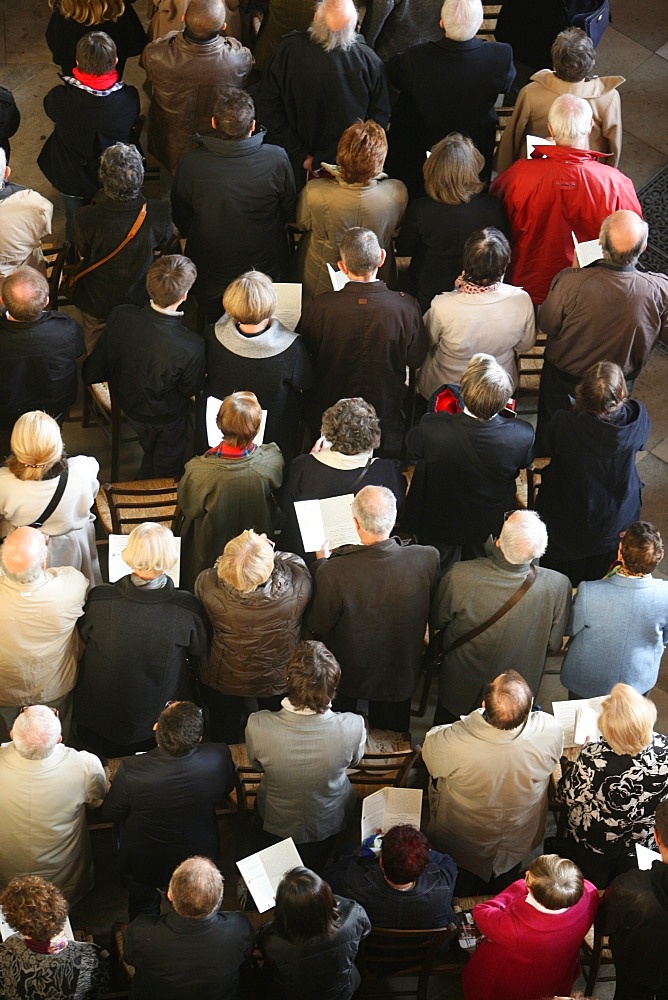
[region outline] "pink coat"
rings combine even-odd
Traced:
[[[490,193],[502,200],[510,221],[511,229],[512,261],[506,276],[507,283],[522,287],[530,294],[533,302],[540,304],[546,298],[552,279],[562,269],[571,266],[573,258],[572,230],[580,242],[597,239],[602,221],[615,210],[626,209],[643,215],[632,181],[618,170],[599,161],[606,156],[593,150],[547,145],[537,147],[530,160],[519,160],[496,177],[490,187]]]
[[[580,970],[578,959],[579,947],[593,921],[599,902],[598,889],[586,880],[582,899],[564,913],[552,914],[541,912],[526,902],[527,889],[523,880],[518,880],[493,899],[476,906],[473,911],[475,922],[485,936],[463,971],[464,997],[468,1000],[537,1000],[548,995],[569,995]]]

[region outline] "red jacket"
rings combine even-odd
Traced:
[[[530,159],[518,160],[491,183],[490,193],[503,201],[511,226],[512,262],[505,281],[524,288],[531,296],[534,303],[542,303],[547,296],[552,278],[564,268],[572,265],[573,253],[572,230],[580,242],[597,238],[602,221],[615,210],[626,209],[642,214],[632,181],[617,169],[600,162],[607,155],[591,150],[548,145],[537,147]]]
[[[493,899],[477,905],[473,911],[474,921],[485,936],[463,971],[464,997],[468,1000],[537,1000],[548,995],[569,995],[580,970],[578,955],[580,945],[592,923],[599,903],[598,891],[594,885],[585,880],[583,897],[564,913],[544,913],[526,902],[527,890],[524,880],[518,880]]]

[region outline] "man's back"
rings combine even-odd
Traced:
[[[625,375],[636,373],[645,365],[658,338],[668,340],[668,275],[642,272],[632,265],[620,267],[598,261],[584,268],[566,268],[554,277],[548,295],[539,310],[539,327],[548,336],[545,358],[561,371],[580,376],[593,364],[599,361],[612,361],[621,367]]]
[[[546,792],[549,776],[559,760],[563,745],[563,730],[552,717],[542,712],[532,712],[524,724],[515,729],[501,730],[487,723],[480,709],[450,726],[434,728],[425,736],[423,758],[431,777],[438,780],[430,789],[430,822],[426,834],[435,846],[451,855],[458,865],[488,881],[492,875],[506,872],[525,857],[543,838],[547,808]]]
[[[309,423],[318,429],[322,412],[341,398],[359,396],[375,407],[385,436],[399,420],[405,392],[405,366],[419,367],[427,353],[428,341],[418,302],[412,296],[389,290],[383,281],[367,282],[350,281],[340,292],[326,292],[312,300],[304,309],[300,323],[300,332],[312,357],[316,373],[316,384],[308,399]]]
[[[2,823],[0,833],[0,881],[3,885],[16,874],[36,873],[57,885],[70,902],[74,902],[92,887],[92,858],[84,811],[85,805],[99,806],[106,790],[106,778],[99,759],[92,754],[57,744],[48,758],[31,760],[20,756],[13,743],[0,746],[0,799],[2,803]]]
[[[41,248],[41,240],[51,232],[53,204],[36,191],[14,184],[5,184],[3,188],[0,184],[0,276],[8,276],[16,267],[26,264],[42,269],[46,267]]]
[[[605,897],[604,930],[609,936],[616,969],[617,985],[615,996],[619,1000],[654,1000],[655,995],[664,998],[668,979],[668,864],[655,860],[650,871],[632,870],[617,877],[612,883]]]
[[[318,560],[312,568],[315,579],[315,595],[307,620],[308,627],[323,640],[339,661],[342,671],[339,693],[347,697],[399,702],[410,697],[414,690],[431,598],[438,574],[439,558],[436,550],[427,546],[402,546],[397,539],[390,538],[372,545],[339,547],[327,560]]]
[[[380,59],[358,36],[352,46],[345,50],[339,47],[328,52],[305,32],[295,32],[286,36],[273,54],[257,95],[258,122],[267,128],[269,141],[285,147],[295,170],[299,171],[307,155],[313,156],[313,169],[319,168],[321,161],[335,162],[337,145],[343,131],[356,120],[372,118],[384,127],[389,123],[390,105],[384,68]]]
[[[253,933],[248,919],[241,913],[217,912],[207,917],[194,919],[181,916],[170,908],[168,912],[160,916],[141,915],[128,926],[125,937],[124,959],[137,968],[132,984],[133,1000],[185,1000],[191,996],[201,1000],[228,1000],[237,994],[240,967],[252,951]]]
[[[22,322],[8,319],[6,315],[0,315],[0,427],[11,427],[20,414],[33,410],[44,410],[56,418],[77,399],[78,381],[76,360],[84,351],[83,334],[79,325],[70,316],[58,311],[44,311],[35,320]]]
[[[255,269],[269,275],[275,281],[285,280],[288,275],[289,260],[285,224],[295,219],[295,187],[293,173],[286,153],[282,148],[263,143],[265,132],[261,130],[246,138],[235,140],[212,135],[197,138],[198,148],[185,153],[178,165],[172,191],[172,209],[174,221],[181,234],[187,236],[186,252],[197,266],[199,279],[206,287],[207,298],[216,296],[220,299],[227,285],[246,270]]]
[[[234,785],[234,774],[228,747],[223,744],[200,744],[183,757],[171,756],[159,747],[143,755],[125,759],[117,772],[104,805],[104,815],[112,820],[123,823],[120,856],[122,871],[146,885],[166,885],[173,870],[182,860],[194,855],[202,855],[216,859],[218,851],[215,809]]]
[[[253,56],[237,39],[217,36],[202,43],[189,39],[184,32],[173,32],[150,43],[143,52],[142,61],[152,88],[152,97],[149,109],[149,149],[172,174],[183,152],[192,148],[191,136],[196,132],[209,131],[215,102],[228,87],[243,87],[253,66]]]
[[[531,160],[522,160],[515,163],[491,182],[490,193],[502,199],[510,220],[513,256],[507,279],[510,283],[524,287],[535,303],[542,303],[546,297],[553,277],[562,268],[570,266],[573,256],[572,231],[579,241],[594,239],[605,217],[620,209],[627,209],[643,215],[631,180],[619,171],[600,162],[602,155],[593,151],[558,145],[538,147]]]

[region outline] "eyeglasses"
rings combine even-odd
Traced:
[[[57,708],[50,706],[43,706],[50,709],[57,718],[59,718],[59,711]],[[20,708],[19,715],[27,711],[27,710],[36,706],[31,705],[27,705]]]

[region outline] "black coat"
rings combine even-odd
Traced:
[[[668,864],[655,860],[650,871],[632,870],[617,877],[609,887],[603,906],[604,932],[609,935],[617,977],[617,994],[624,1000],[653,1000],[655,994],[663,996],[668,985]]]
[[[188,414],[191,396],[197,393],[203,380],[205,350],[202,338],[188,330],[177,315],[169,316],[154,309],[149,305],[139,308],[133,305],[121,305],[110,313],[105,330],[90,356],[85,361],[82,372],[84,382],[91,384],[108,380],[124,413],[130,418],[143,423],[168,423]]]
[[[249,137],[238,140],[227,140],[215,135],[196,138],[199,148],[184,153],[177,166],[172,192],[172,209],[174,222],[182,235],[187,237],[186,252],[198,268],[198,281],[204,285],[207,298],[221,297],[228,284],[246,270],[255,269],[266,273],[275,281],[288,281],[289,259],[285,224],[295,220],[295,183],[288,158],[283,148],[262,143],[266,133],[262,130]]]
[[[170,578],[162,589],[137,588],[126,575],[115,584],[105,584],[92,589],[78,623],[79,632],[86,646],[75,691],[74,719],[88,730],[116,744],[130,746],[151,739],[154,725],[167,700],[190,696],[188,658],[202,656],[207,650],[207,634],[200,603],[191,593],[176,589]]]
[[[65,18],[56,8],[53,12],[46,29],[46,40],[53,58],[53,62],[60,65],[62,74],[70,74],[76,63],[76,44],[82,36],[91,31],[103,31],[111,37],[117,48],[118,62],[116,68],[121,78],[127,58],[141,54],[147,42],[146,35],[138,16],[131,4],[136,0],[126,0],[124,12],[117,21],[104,21],[90,25],[78,23],[71,18]]]
[[[78,390],[76,359],[84,353],[84,340],[81,328],[71,317],[58,311],[44,311],[34,320],[25,322],[9,320],[4,313],[0,315],[0,426],[10,428],[21,414],[33,410],[43,410],[56,417],[76,401]]]
[[[171,756],[159,747],[147,753],[127,758],[122,762],[114,778],[102,808],[105,819],[122,824],[120,844],[120,865],[123,874],[151,887],[165,888],[176,866],[189,857],[200,855],[216,861],[218,857],[218,831],[215,811],[234,786],[234,770],[228,747],[224,744],[200,743],[190,753],[180,757]]]
[[[130,131],[140,112],[139,96],[136,88],[123,84],[109,92],[92,93],[73,83],[66,82],[53,88],[44,97],[44,110],[56,127],[44,145],[36,161],[42,172],[55,188],[63,194],[90,199],[99,188],[98,175],[99,157],[106,148],[118,142],[128,143]]]
[[[445,38],[413,47],[392,59],[388,65],[388,75],[391,83],[401,94],[392,112],[392,127],[389,134],[389,153],[385,168],[390,175],[401,178],[407,185],[412,196],[423,193],[422,170],[426,151],[451,132],[459,132],[470,137],[485,158],[487,176],[489,176],[498,118],[494,105],[498,95],[510,88],[515,76],[511,47],[506,44],[485,41],[476,37],[464,43]]]
[[[500,534],[506,510],[515,509],[516,478],[520,469],[530,464],[534,456],[534,430],[525,420],[497,416],[488,421],[480,421],[464,413],[452,414],[441,412],[426,414],[408,437],[409,452],[419,458],[401,526],[416,533],[420,541],[454,546],[483,545],[489,536]]]

